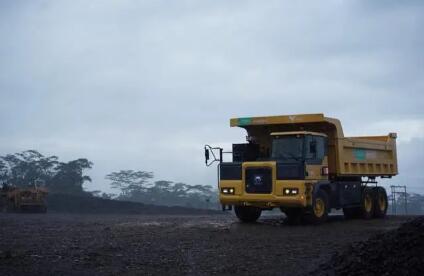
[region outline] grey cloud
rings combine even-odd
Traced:
[[[67,158],[88,157],[95,162],[93,187],[107,189],[102,177],[109,171],[128,167],[155,171],[158,177],[202,184],[215,183],[215,173],[203,167],[201,147],[205,142],[225,145],[244,140],[243,130],[230,129],[228,119],[235,116],[244,116],[323,112],[342,120],[346,134],[385,134],[399,129],[400,142],[420,145],[422,137],[408,137],[420,133],[408,131],[405,126],[423,128],[424,72],[422,49],[424,44],[421,28],[423,24],[424,6],[420,1],[402,2],[392,1],[385,5],[362,1],[330,1],[323,3],[276,1],[126,1],[4,1],[0,2],[0,91],[1,95],[0,110],[2,134],[0,152],[5,153],[32,148]],[[399,146],[401,160],[417,160],[421,157]],[[420,176],[412,169],[407,176]],[[406,179],[402,173],[397,179]]]

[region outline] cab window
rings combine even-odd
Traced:
[[[307,161],[321,163],[324,158],[326,154],[326,138],[322,136],[318,136],[308,135],[306,141],[306,156],[305,156]]]

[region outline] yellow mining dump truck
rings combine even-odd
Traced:
[[[13,212],[30,212],[45,213],[47,210],[47,208],[45,200],[48,193],[46,189],[35,186],[28,187],[24,188],[19,188],[11,186],[5,185],[0,190],[0,211]]]
[[[345,137],[339,120],[325,117],[322,113],[302,115],[238,118],[230,119],[230,127],[241,127],[247,131],[247,144],[232,144],[232,162],[222,162],[223,149],[205,146],[206,165],[210,165],[214,161],[219,161],[218,171],[220,200],[224,210],[231,210],[233,205],[237,216],[242,222],[255,222],[260,216],[262,210],[280,208],[291,222],[302,220],[311,223],[320,223],[326,220],[331,209],[342,209],[346,218],[362,217],[367,219],[385,217],[388,205],[387,195],[384,188],[377,186],[376,177],[389,178],[398,173],[396,146],[396,133],[391,133],[386,136],[352,137]],[[219,150],[219,157],[215,157],[215,150]],[[211,162],[211,153],[214,158]]]

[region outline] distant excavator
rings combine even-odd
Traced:
[[[18,212],[41,213],[46,213],[47,211],[46,198],[48,193],[46,189],[35,184],[27,187],[17,187],[13,185],[7,184],[3,184],[0,190],[0,212]]]

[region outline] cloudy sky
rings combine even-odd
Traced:
[[[34,148],[46,155],[58,155],[63,161],[85,157],[95,162],[91,174],[93,182],[85,185],[88,190],[100,189],[110,191],[104,175],[112,171],[130,169],[153,171],[157,179],[165,179],[195,184],[216,184],[216,170],[204,167],[202,147],[205,143],[229,147],[234,142],[244,142],[245,132],[241,129],[229,129],[229,117],[307,113],[321,113],[341,119],[346,135],[375,135],[398,132],[400,175],[385,183],[408,185],[410,190],[424,193],[423,165],[424,161],[424,2],[420,1],[207,1],[142,1],[128,0],[16,1],[0,0],[0,155]]]

